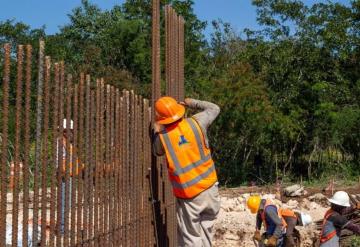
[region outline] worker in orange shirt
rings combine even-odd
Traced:
[[[212,103],[188,98],[183,102],[179,103],[171,97],[161,97],[155,104],[156,115],[155,134],[153,138],[153,145],[154,153],[159,156],[165,155],[167,160],[169,176],[177,202],[178,247],[193,247],[198,246],[207,247],[212,246],[212,239],[213,235],[212,230],[214,223],[220,208],[220,200],[218,192],[218,182],[214,162],[212,158],[207,135],[207,129],[219,114],[220,108],[216,105]],[[194,109],[199,109],[202,111],[189,118],[184,118],[185,106]]]

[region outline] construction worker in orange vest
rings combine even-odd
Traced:
[[[218,182],[214,162],[212,158],[207,135],[207,129],[219,114],[220,108],[216,105],[212,103],[188,98],[183,102],[179,103],[171,97],[162,97],[155,103],[156,117],[156,123],[154,127],[155,134],[153,138],[153,150],[156,155],[166,155],[169,177],[172,184],[174,194],[177,199],[178,246],[184,247],[207,247],[212,246],[212,239],[213,235],[212,230],[214,223],[220,208],[220,200],[218,192]],[[194,109],[203,110],[189,118],[184,118],[185,106]]]
[[[324,217],[322,228],[320,236],[320,247],[340,247],[340,238],[342,229],[347,229],[360,236],[360,225],[353,223],[347,219],[345,215],[352,212],[356,209],[360,209],[360,204],[356,205],[356,208],[351,207],[349,195],[344,191],[339,191],[334,194],[332,198],[327,200],[331,203],[331,208],[327,211]]]
[[[280,208],[279,209],[273,204],[271,200],[261,199],[261,196],[255,195],[248,198],[247,205],[252,214],[257,214],[256,221],[256,230],[254,235],[254,239],[260,242],[261,246],[284,247],[292,247],[297,246],[295,242],[294,237],[295,232],[299,232],[295,228],[296,225],[305,226],[309,225],[312,221],[310,215],[288,209]],[[265,233],[261,237],[260,231],[263,224],[265,228]]]
[[[61,227],[60,232],[64,234],[65,210],[65,206],[66,200],[65,202],[66,194],[65,196],[66,184],[66,173],[68,172],[70,176],[68,181],[69,187],[69,198],[71,198],[72,177],[79,174],[80,170],[84,168],[84,165],[79,163],[78,159],[76,159],[75,174],[73,174],[73,146],[72,142],[73,136],[73,124],[74,126],[73,120],[70,120],[69,127],[70,131],[70,136],[68,136],[67,123],[67,119],[63,119],[63,133],[62,138],[59,138],[57,144],[57,165],[59,165],[59,161],[62,169],[59,175],[61,177],[61,197],[59,200],[61,204],[61,216],[60,223]],[[62,158],[59,158],[60,150],[62,150]],[[71,206],[71,200],[70,199],[68,203],[70,208]],[[69,148],[69,152],[67,155],[67,148]],[[67,165],[67,158],[70,161]],[[59,148],[62,146],[62,149]]]

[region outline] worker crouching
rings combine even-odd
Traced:
[[[260,246],[281,247],[291,247],[299,245],[300,237],[299,233],[295,227],[296,226],[306,226],[312,222],[310,215],[294,211],[289,209],[278,208],[271,200],[261,199],[260,196],[255,195],[250,197],[247,202],[247,205],[251,212],[251,213],[256,214],[256,230],[254,236],[254,240],[258,241]],[[264,224],[265,231],[263,235],[259,232]],[[294,241],[296,237],[297,241]]]

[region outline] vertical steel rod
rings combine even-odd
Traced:
[[[161,64],[160,58],[161,60],[160,53],[160,1],[158,0],[152,0],[152,105],[154,105],[155,101],[160,97],[161,93],[161,73],[160,62]]]
[[[45,68],[44,91],[44,107],[43,111],[44,117],[43,133],[42,137],[43,141],[42,146],[42,154],[41,161],[42,165],[41,170],[41,219],[41,246],[46,246],[46,241],[47,209],[47,176],[48,154],[48,137],[49,115],[49,87],[51,63],[50,57],[46,56],[45,59]]]
[[[30,135],[30,114],[31,92],[31,76],[32,54],[32,48],[29,44],[26,47],[26,68],[25,91],[25,108],[23,113],[24,117],[24,154],[23,177],[23,189],[24,193],[23,198],[23,214],[22,235],[23,243],[22,241],[23,246],[28,246],[28,229],[29,207],[29,178],[30,174],[29,159]]]
[[[51,172],[50,174],[51,178],[51,191],[50,214],[50,234],[49,247],[53,247],[55,243],[55,228],[56,220],[55,222],[56,212],[56,187],[57,157],[57,152],[58,138],[59,138],[58,134],[59,118],[58,114],[59,108],[59,104],[58,100],[59,96],[59,89],[60,77],[59,64],[55,62],[54,67],[54,83],[52,93],[53,93],[52,97],[53,113],[52,119],[53,123],[52,130],[53,134],[52,149],[52,157],[53,163],[51,167],[50,166]]]
[[[1,165],[2,163],[1,170],[1,198],[0,196],[1,201],[0,222],[0,246],[6,246],[6,220],[7,212],[6,214],[7,206],[7,168],[8,164],[7,160],[8,148],[8,117],[9,111],[8,107],[9,103],[9,89],[10,67],[10,56],[11,48],[9,44],[5,44],[4,47],[5,55],[4,53],[3,86],[3,94],[2,123],[2,148]]]
[[[15,151],[14,164],[13,183],[13,189],[12,222],[12,242],[13,246],[18,246],[18,229],[19,197],[19,189],[20,163],[20,138],[21,126],[22,94],[23,72],[23,46],[19,44],[17,54],[17,71],[16,94],[16,113],[15,120],[16,124],[15,133]]]
[[[70,214],[69,215],[70,205],[70,189],[72,182],[72,178],[70,173],[71,167],[71,158],[73,150],[71,139],[71,115],[72,89],[72,75],[68,74],[67,76],[66,95],[66,136],[67,136],[65,144],[65,159],[66,159],[64,168],[65,172],[65,199],[64,203],[65,205],[64,237],[64,245],[69,247],[70,243],[70,231],[69,226],[70,218],[69,220]]]
[[[38,73],[37,102],[36,125],[36,142],[35,152],[34,175],[34,182],[33,215],[33,230],[32,239],[34,244],[39,240],[38,235],[38,231],[39,197],[39,171],[41,158],[41,147],[42,135],[41,131],[42,127],[42,117],[43,85],[43,78],[44,56],[44,48],[45,44],[43,40],[39,40],[39,52]]]
[[[73,141],[72,145],[72,156],[70,161],[73,165],[69,167],[72,177],[70,191],[71,196],[70,203],[71,207],[70,208],[71,212],[70,213],[71,217],[70,228],[70,242],[71,246],[75,246],[76,236],[75,231],[76,207],[78,206],[76,203],[76,195],[78,191],[79,178],[79,174],[82,168],[81,164],[79,163],[78,152],[78,140],[77,136],[78,132],[78,84],[75,84],[73,90],[73,118],[72,116],[73,124],[73,132],[71,137]]]
[[[83,216],[83,208],[84,200],[83,195],[85,171],[86,169],[84,162],[85,158],[84,153],[85,149],[83,144],[84,144],[84,115],[84,73],[80,73],[80,79],[78,91],[79,112],[78,121],[78,156],[80,169],[77,178],[78,182],[77,195],[77,203],[76,201],[77,209],[77,213],[76,224],[77,244],[82,244],[82,233],[84,229],[82,225],[83,221],[82,222]]]

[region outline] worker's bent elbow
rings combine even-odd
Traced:
[[[215,104],[214,105],[211,110],[212,111],[212,115],[214,116],[215,119],[220,113],[220,111],[221,111],[219,106]]]
[[[215,104],[214,110],[218,116],[218,114],[219,114],[221,110],[219,106]]]

